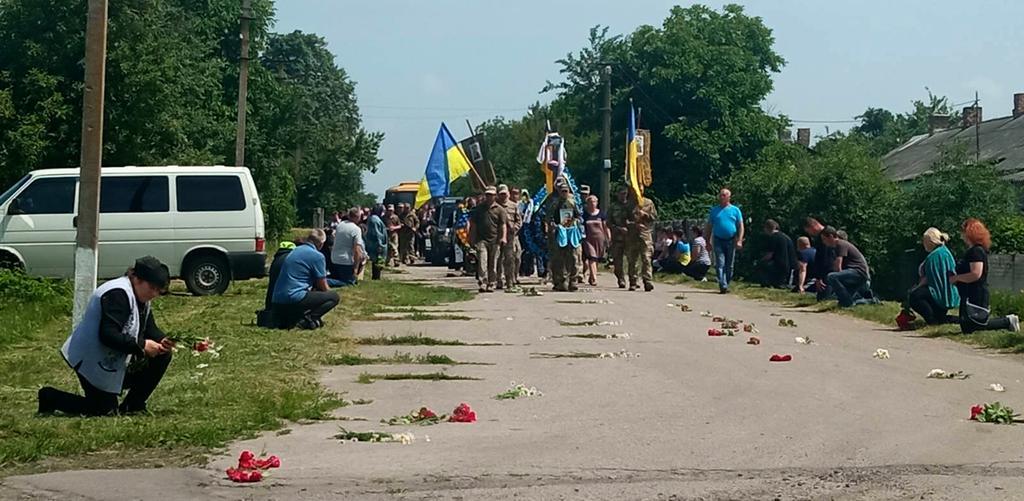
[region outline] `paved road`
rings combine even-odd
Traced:
[[[217,458],[208,468],[56,473],[7,479],[5,494],[58,499],[539,499],[1024,499],[1024,426],[983,425],[966,420],[971,404],[997,399],[1024,408],[1024,363],[1021,358],[982,351],[944,340],[918,338],[847,317],[786,308],[664,284],[649,294],[605,288],[536,298],[495,292],[455,306],[475,321],[383,321],[354,323],[355,336],[420,333],[470,342],[495,342],[502,346],[398,347],[398,352],[443,353],[459,361],[489,363],[494,365],[337,367],[324,370],[323,383],[351,399],[372,398],[373,404],[340,409],[337,415],[369,421],[316,423],[233,445],[232,455],[243,448],[272,451],[283,457],[284,467],[258,486],[235,486],[220,477],[233,458]],[[376,421],[426,405],[445,412],[461,402],[471,403],[481,419],[476,423],[407,428],[417,436],[414,444],[342,444],[332,438],[340,424],[359,431],[382,428]],[[747,345],[744,337],[707,337],[711,321],[696,313],[705,310],[758,324],[762,345]],[[430,372],[435,370],[482,379],[477,381],[381,381],[368,385],[354,383],[359,372]],[[641,354],[638,359],[538,359],[530,353],[605,352],[623,350]],[[539,388],[543,397],[511,401],[492,399],[514,379]],[[468,279],[445,279],[441,268],[416,268],[408,277],[474,288]],[[575,332],[630,333],[631,339],[594,340],[552,337]],[[557,319],[621,320],[622,325],[576,328],[559,326]],[[966,381],[925,379],[933,367],[972,373]],[[614,304],[558,304],[555,300],[604,299]],[[774,313],[796,320],[798,328],[779,328]],[[792,353],[791,363],[769,363],[771,353]],[[889,361],[871,357],[877,347],[890,351]],[[391,354],[396,347],[364,349],[367,354]],[[689,303],[692,314],[668,307],[667,303]],[[1007,386],[1003,395],[986,390],[994,381]],[[794,336],[811,336],[812,345],[795,344]]]

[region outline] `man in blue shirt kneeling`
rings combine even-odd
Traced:
[[[320,229],[313,229],[309,234],[302,245],[297,246],[285,259],[279,276],[274,286],[272,298],[275,319],[279,328],[291,328],[295,326],[305,329],[316,329],[323,326],[322,317],[338,305],[340,301],[338,294],[330,290],[327,283],[326,259],[320,251],[326,239],[324,231]]]

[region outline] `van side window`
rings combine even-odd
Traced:
[[[70,214],[74,213],[76,178],[72,177],[45,177],[34,180],[14,201],[21,214],[31,215],[54,214]]]
[[[246,202],[239,176],[176,176],[177,211],[182,212],[211,212],[240,211],[246,209]]]
[[[163,212],[169,211],[169,185],[167,176],[113,176],[101,178],[100,213],[140,213]]]

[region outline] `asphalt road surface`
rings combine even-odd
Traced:
[[[440,499],[609,499],[1024,499],[1024,427],[969,422],[970,405],[997,400],[1024,408],[1024,359],[937,339],[922,338],[844,316],[793,309],[677,286],[659,285],[652,294],[608,288],[615,280],[605,273],[599,288],[531,297],[499,292],[477,295],[472,301],[434,309],[461,309],[475,320],[379,321],[353,323],[353,335],[414,334],[499,346],[363,347],[363,354],[430,353],[492,365],[331,367],[323,370],[323,384],[350,399],[372,399],[374,403],[338,409],[338,417],[367,419],[294,425],[288,434],[271,434],[235,444],[206,468],[127,471],[76,471],[7,478],[0,493],[7,497],[34,499]],[[242,448],[278,453],[284,464],[256,486],[231,484],[222,474]],[[479,416],[476,424],[388,427],[377,421],[425,406],[447,413],[462,401],[470,404]],[[747,336],[709,337],[706,330],[717,325],[699,313],[704,311],[757,324],[761,345],[747,345]],[[333,438],[339,428],[412,432],[414,443],[343,443]],[[480,378],[466,381],[379,381],[367,385],[354,382],[360,373],[437,372]],[[470,278],[446,278],[441,268],[413,268],[404,278],[476,289]],[[501,401],[493,398],[515,380],[537,388],[543,396]],[[640,354],[629,358],[544,358],[538,354],[621,352]],[[971,373],[967,380],[926,379],[933,368]],[[556,338],[572,333],[631,334],[627,339]],[[558,320],[606,320],[620,325],[565,327]],[[612,304],[564,304],[558,300],[606,300]],[[795,320],[797,327],[778,327],[778,315]],[[768,362],[775,353],[792,355],[791,362]],[[872,357],[878,347],[889,351],[889,360]],[[1005,385],[1006,393],[988,391],[991,382]],[[796,344],[796,336],[812,338],[812,345]],[[692,313],[668,304],[688,303]]]

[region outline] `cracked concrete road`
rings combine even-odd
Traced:
[[[541,499],[1024,499],[1024,426],[987,425],[967,421],[971,404],[996,400],[1024,408],[1024,363],[1020,357],[979,350],[944,340],[919,338],[848,317],[786,308],[677,286],[659,285],[652,294],[602,287],[577,293],[528,297],[500,293],[479,295],[471,301],[437,309],[461,309],[475,320],[381,321],[353,323],[352,335],[417,334],[499,346],[363,347],[363,354],[422,353],[445,354],[458,361],[493,365],[331,367],[323,370],[323,384],[351,399],[373,399],[371,404],[338,409],[338,417],[364,419],[291,426],[290,431],[237,443],[206,468],[129,471],[79,471],[6,478],[0,497],[34,499]],[[385,431],[411,431],[417,437],[413,445],[342,443],[332,438],[340,425],[356,431],[383,430],[377,421],[424,406],[447,413],[462,401],[471,404],[481,418],[476,424],[394,427]],[[280,454],[284,465],[262,484],[240,486],[223,479],[223,471],[243,447]],[[762,344],[746,345],[746,337],[707,337],[706,330],[716,324],[696,313],[704,310],[758,324]],[[469,381],[379,381],[367,385],[355,383],[358,373],[440,372],[479,378]],[[444,268],[415,268],[401,277],[475,289],[470,279],[444,277]],[[606,352],[625,349],[641,357],[621,359],[536,358],[536,353]],[[543,397],[501,402],[492,398],[514,380],[540,389]],[[618,326],[562,327],[557,319],[621,320]],[[932,368],[972,373],[968,380],[925,379]],[[552,338],[573,333],[631,333],[630,339]],[[556,300],[607,299],[614,304],[562,304]],[[795,319],[798,328],[780,328],[773,313]],[[793,354],[791,363],[769,363],[772,353]],[[882,361],[871,356],[878,347],[888,349],[892,358]],[[986,390],[995,381],[1007,387],[1001,395]],[[795,344],[794,336],[811,336],[813,345]],[[682,302],[692,306],[693,313],[666,305]]]

